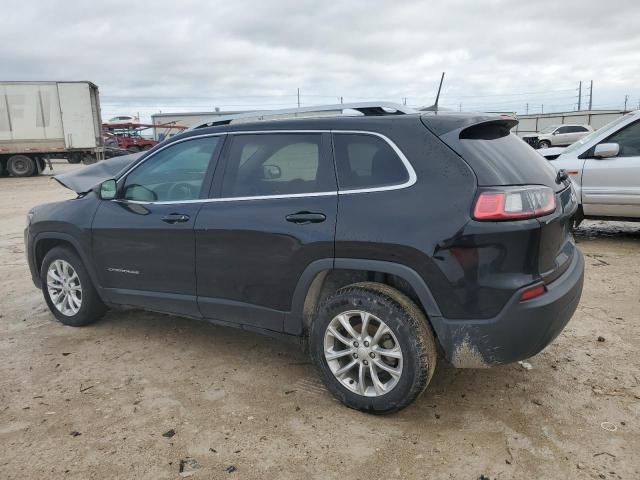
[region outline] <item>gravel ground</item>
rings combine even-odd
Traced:
[[[308,360],[296,347],[247,332],[159,314],[133,311],[109,313],[100,323],[84,328],[66,327],[56,322],[47,310],[40,291],[32,285],[25,260],[22,233],[26,211],[35,204],[72,197],[71,193],[46,176],[24,179],[0,178],[0,292],[0,478],[156,478],[294,479],[305,478],[340,479],[399,478],[476,479],[485,474],[490,479],[640,478],[640,224],[587,222],[576,237],[587,261],[586,282],[581,305],[567,328],[551,346],[529,361],[531,370],[517,364],[482,370],[458,370],[439,368],[427,391],[410,407],[394,416],[376,417],[343,408],[324,390]],[[53,164],[58,173],[78,166]]]

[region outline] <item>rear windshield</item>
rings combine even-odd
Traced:
[[[549,162],[540,155],[530,146],[510,131],[508,126],[498,121],[470,127],[462,131],[458,136],[456,132],[443,136],[443,140],[462,156],[475,172],[480,186],[511,185],[546,185],[558,191],[565,187],[555,182],[556,172]]]

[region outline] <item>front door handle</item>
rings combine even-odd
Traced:
[[[191,219],[189,215],[176,213],[172,213],[166,215],[162,217],[162,221],[170,224],[183,223],[187,222]]]
[[[320,223],[326,221],[326,215],[319,213],[308,212],[299,212],[294,214],[290,214],[285,217],[288,222],[299,224]]]

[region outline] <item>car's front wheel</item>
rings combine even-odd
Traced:
[[[103,316],[107,309],[95,289],[88,273],[81,260],[75,252],[69,248],[63,247],[55,247],[48,252],[43,261],[41,269],[42,288],[46,303],[53,314],[62,324],[73,326],[83,326],[94,322]]]
[[[551,143],[549,141],[545,140],[541,140],[540,142],[539,140],[538,146],[540,149],[549,148],[551,147]]]
[[[313,360],[320,372],[327,387],[338,399],[351,408],[381,414],[396,412],[412,403],[426,387],[434,372],[437,354],[434,338],[424,314],[411,300],[397,290],[382,284],[367,282],[350,285],[341,289],[320,305],[311,328],[309,342]]]

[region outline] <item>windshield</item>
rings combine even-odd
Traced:
[[[625,122],[629,115],[633,115],[630,113],[619,117],[597,130],[596,130],[585,136],[565,149],[562,154],[570,153],[575,151],[592,140],[596,135],[607,132],[615,130],[619,124]]]
[[[541,134],[549,134],[556,130],[559,127],[556,125],[552,125],[540,131]]]

